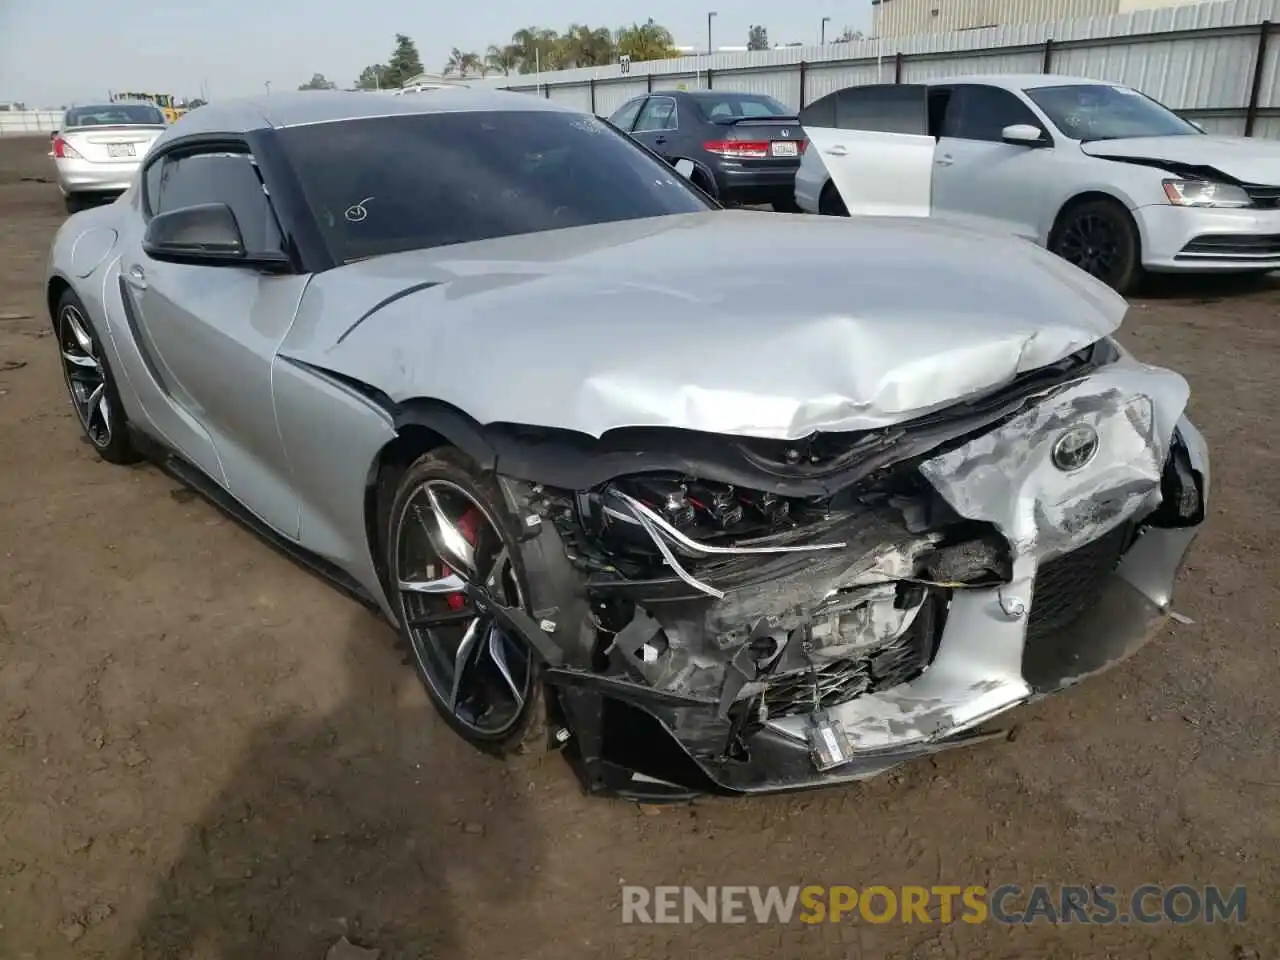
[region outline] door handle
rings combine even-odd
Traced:
[[[663,137],[664,136],[660,136],[655,139],[655,144],[660,145],[667,143],[667,138]]]
[[[139,290],[145,290],[147,286],[145,272],[140,265],[134,264],[129,269],[126,275],[126,282],[131,286]]]
[[[935,164],[943,166],[951,166],[954,162],[954,158],[950,155],[943,155],[935,160]]]
[[[848,152],[846,147],[843,145],[836,145],[824,151],[827,154],[833,156],[846,156]]]

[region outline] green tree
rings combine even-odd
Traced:
[[[764,26],[758,25],[752,25],[749,29],[749,33],[747,47],[749,51],[763,51],[769,49],[769,44],[767,30]]]
[[[833,42],[838,43],[844,43],[858,41],[865,39],[863,32],[846,26]]]
[[[364,68],[356,82],[356,89],[363,90],[388,89],[388,67],[383,64],[374,64]]]
[[[568,67],[578,67],[610,64],[615,58],[615,46],[612,32],[606,28],[594,28],[581,24],[572,24],[564,35],[560,38],[564,63]]]
[[[629,56],[633,62],[664,59],[677,56],[673,37],[670,31],[650,18],[643,24],[633,24],[617,31],[616,52],[621,55]]]
[[[484,65],[482,59],[476,52],[465,52],[455,46],[451,52],[449,59],[444,66],[442,71],[444,75],[456,75],[463,78],[469,75],[484,74]]]
[[[336,89],[336,84],[326,79],[324,75],[320,73],[315,73],[309,81],[303,84],[299,85],[298,90],[331,90]]]
[[[520,55],[518,49],[511,45],[507,45],[500,47],[496,45],[490,45],[485,56],[485,67],[488,71],[508,76],[520,66]]]
[[[518,62],[517,71],[522,74],[534,73],[539,68],[544,71],[557,69],[557,62],[561,60],[563,52],[559,36],[555,30],[530,26],[517,31],[512,35],[511,46],[517,52]]]
[[[386,73],[383,79],[383,86],[400,87],[409,79],[424,72],[423,64],[415,44],[407,35],[397,34],[395,38],[395,49],[386,67]]]

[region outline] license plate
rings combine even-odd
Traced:
[[[791,141],[778,141],[771,144],[772,157],[794,157],[798,156],[798,143]]]
[[[131,158],[136,156],[134,144],[130,143],[121,143],[117,144],[107,144],[108,156],[111,158]]]

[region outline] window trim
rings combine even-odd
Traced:
[[[647,96],[646,101],[633,124],[633,132],[656,134],[679,131],[679,104],[675,95],[655,94]],[[635,128],[649,103],[658,100],[666,100],[672,103],[672,110],[669,119],[674,122],[673,126],[666,127],[659,129],[639,130]]]

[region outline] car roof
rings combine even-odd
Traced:
[[[929,81],[927,86],[949,86],[961,84],[980,84],[1012,90],[1020,90],[1041,87],[1072,85],[1113,85],[1110,81],[1074,76],[1047,74],[987,74],[955,76]]]
[[[291,92],[212,102],[184,114],[170,130],[175,137],[196,133],[243,133],[266,128],[278,128],[400,115],[417,115],[464,111],[501,111],[524,110],[550,112],[580,112],[542,97],[519,93],[458,88],[443,95],[402,97],[380,96],[372,92],[311,91]]]

